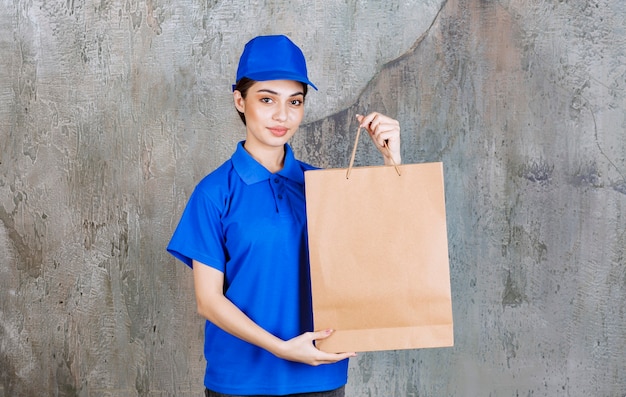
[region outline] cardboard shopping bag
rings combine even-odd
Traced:
[[[354,157],[360,133],[359,129],[348,169],[313,170],[305,172],[305,181],[314,322],[316,330],[333,328],[335,332],[329,338],[315,342],[319,349],[330,352],[370,351],[453,346],[453,326],[442,163],[433,163],[353,168]]]

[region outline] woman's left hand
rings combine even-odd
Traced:
[[[377,112],[373,112],[367,115],[356,115],[357,119],[361,127],[366,129],[377,147],[383,156],[386,165],[401,164],[400,126],[398,121]]]

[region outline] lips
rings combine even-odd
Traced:
[[[281,137],[285,135],[288,131],[288,128],[282,127],[269,127],[268,129],[274,136]]]

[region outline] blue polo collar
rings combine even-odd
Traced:
[[[251,156],[245,149],[243,145],[245,141],[238,142],[236,150],[231,159],[234,168],[242,180],[248,185],[267,180],[274,175]],[[289,144],[285,144],[285,156],[283,169],[275,173],[300,184],[304,184],[304,173]]]

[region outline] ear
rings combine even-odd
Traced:
[[[237,110],[242,113],[245,113],[245,100],[242,96],[240,91],[236,90],[233,92],[233,96],[234,104]]]

